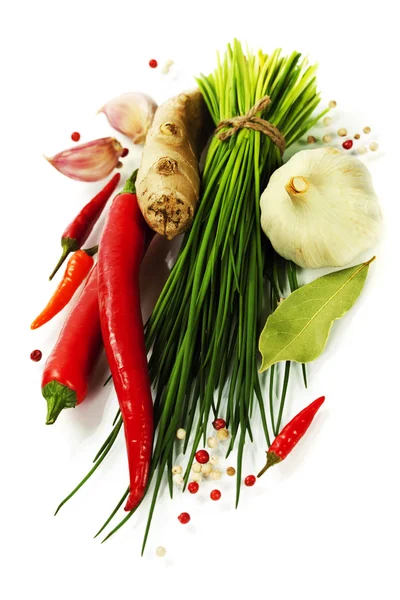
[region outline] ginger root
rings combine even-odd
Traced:
[[[197,89],[191,92],[181,94],[169,100],[158,108],[155,114],[152,126],[148,132],[136,184],[138,203],[145,219],[151,228],[168,239],[172,239],[187,230],[192,223],[199,198],[200,188],[199,159],[211,129],[211,119],[200,91]]]

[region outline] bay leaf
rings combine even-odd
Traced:
[[[375,257],[368,262],[323,276],[291,293],[268,318],[259,340],[259,348],[262,355],[262,363],[260,372],[264,371],[274,364],[281,361],[293,361],[301,363],[311,362],[321,355],[325,347],[332,326],[334,321],[343,317],[354,304],[361,292],[365,282],[370,264]]]

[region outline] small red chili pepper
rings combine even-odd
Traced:
[[[42,357],[42,353],[40,350],[36,349],[37,350],[32,351],[30,355],[31,360],[37,362],[39,362],[40,361]]]
[[[353,141],[351,140],[345,140],[342,145],[344,149],[349,150],[351,149],[353,145]]]
[[[32,322],[31,329],[36,329],[49,321],[63,309],[69,302],[77,290],[89,273],[94,263],[93,255],[97,250],[97,246],[91,249],[76,251],[69,260],[62,280],[55,291],[52,297],[46,306],[36,319]]]
[[[80,212],[67,227],[61,237],[62,254],[60,259],[49,278],[51,280],[65,260],[69,253],[80,249],[87,239],[105,207],[107,202],[115,190],[120,180],[120,173],[116,173],[107,184],[91,201],[86,204]]]
[[[196,452],[195,457],[196,461],[201,464],[206,464],[209,460],[209,453],[205,450],[204,449]]]
[[[294,417],[283,429],[270,446],[267,452],[267,463],[257,476],[260,477],[268,468],[281,461],[289,454],[306,432],[310,425],[316,413],[326,398],[322,396],[310,404]]]
[[[190,519],[190,517],[189,513],[183,512],[178,516],[178,520],[179,520],[181,524],[185,524],[189,523]]]
[[[130,482],[130,493],[125,507],[127,511],[134,509],[141,501],[145,493],[150,467],[153,437],[153,405],[149,378],[140,299],[139,280],[140,267],[151,233],[138,206],[135,190],[135,172],[126,183],[123,191],[115,197],[109,211],[100,241],[98,265],[99,301],[101,327],[107,356],[124,424]]]
[[[95,265],[79,298],[68,315],[57,341],[51,353],[46,362],[42,379],[42,393],[47,402],[48,407],[46,424],[53,424],[63,408],[74,407],[86,398],[88,387],[88,381],[102,349],[102,342],[98,304],[97,265]]]

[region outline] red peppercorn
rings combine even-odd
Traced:
[[[77,142],[80,140],[80,136],[81,137],[79,132],[73,132],[71,136],[72,141]]]
[[[184,512],[178,516],[178,520],[179,520],[181,524],[187,524],[190,520],[190,516],[188,513]]]
[[[36,349],[37,350],[32,351],[30,355],[31,360],[37,362],[39,362],[40,361],[42,357],[42,353],[40,350]]]
[[[192,494],[193,494],[197,493],[199,489],[199,485],[198,482],[194,481],[192,482],[190,482],[188,486],[188,491]]]
[[[351,149],[353,145],[353,141],[351,140],[345,140],[342,145],[345,150],[349,150]]]
[[[205,450],[204,449],[196,452],[195,457],[196,461],[201,464],[206,464],[209,460],[209,453]]]
[[[158,65],[158,64],[157,60],[153,59],[152,58],[149,62],[149,66],[152,68],[156,68]]]
[[[124,148],[122,154],[121,153],[121,158],[123,158],[127,156],[129,152],[129,149],[128,148]]]
[[[244,483],[245,485],[249,487],[253,486],[254,485],[256,481],[256,477],[253,475],[249,475],[245,478]]]
[[[210,494],[210,498],[214,501],[216,501],[220,499],[221,498],[221,494],[220,490],[214,489],[216,490],[212,490]]]
[[[225,420],[221,418],[218,418],[214,420],[213,425],[214,429],[219,430],[225,428],[226,428],[226,422]]]

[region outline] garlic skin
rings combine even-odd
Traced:
[[[157,105],[153,99],[145,94],[133,92],[129,92],[121,95],[111,100],[102,107],[98,112],[103,112],[106,116],[111,126],[131,139],[134,144],[143,144],[154,117]]]
[[[349,264],[361,253],[374,245],[379,234],[382,220],[378,199],[373,188],[371,176],[365,165],[356,158],[340,152],[333,148],[323,148],[300,151],[274,173],[260,199],[261,211],[261,226],[277,253],[304,268],[341,267]]]
[[[45,157],[51,165],[63,174],[72,179],[87,182],[91,182],[98,181],[105,178],[118,166],[119,160],[123,152],[123,148],[117,140],[110,137],[98,139],[84,144],[81,144],[61,152],[50,158]]]

